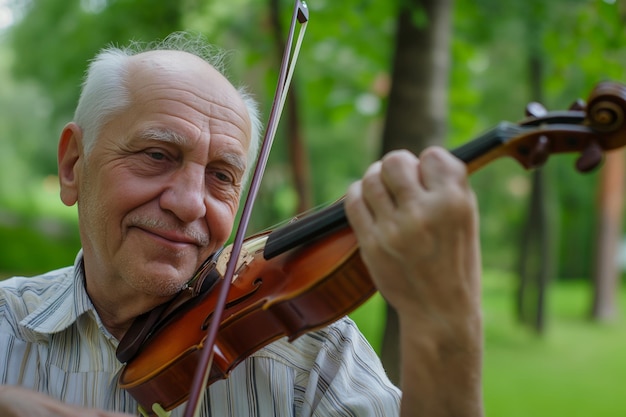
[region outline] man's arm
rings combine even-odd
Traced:
[[[0,416],[5,417],[113,417],[132,417],[132,415],[126,414],[106,412],[98,410],[78,407],[64,404],[43,394],[19,387],[18,386],[0,386]]]
[[[442,148],[429,148],[418,159],[407,151],[395,151],[370,167],[363,178],[351,187],[346,197],[346,209],[349,220],[358,238],[363,258],[377,287],[400,315],[401,387],[403,391],[402,416],[483,416],[481,377],[482,361],[482,323],[480,305],[480,256],[476,200],[467,182],[465,166]]]

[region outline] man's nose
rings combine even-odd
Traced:
[[[204,167],[191,165],[182,167],[173,174],[168,183],[166,189],[162,194],[160,200],[161,208],[171,212],[182,221],[188,223],[192,222],[206,215],[206,204],[205,200],[206,194]]]

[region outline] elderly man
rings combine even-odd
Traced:
[[[193,39],[176,35],[148,50],[108,48],[91,62],[74,119],[62,130],[57,154],[62,201],[69,206],[77,204],[82,247],[73,266],[31,278],[14,277],[2,283],[0,290],[0,412],[1,416],[112,416],[138,413],[136,401],[116,383],[122,365],[115,357],[116,347],[136,317],[175,297],[205,259],[222,247],[231,233],[246,176],[258,141],[259,123],[253,100],[242,90],[234,87]],[[402,393],[389,382],[377,357],[351,321],[346,318],[291,343],[281,339],[260,350],[236,367],[229,378],[208,386],[201,416],[381,416],[401,415],[446,416],[478,416],[482,414],[480,379],[482,338],[479,292],[480,261],[475,198],[467,183],[464,165],[442,149],[430,148],[419,159],[406,151],[394,151],[368,169],[363,178],[348,189],[345,207],[365,263],[378,289],[399,312],[401,333]],[[172,415],[182,414],[181,406]]]

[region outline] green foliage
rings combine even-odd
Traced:
[[[65,222],[58,218],[42,217],[31,218],[5,212],[0,214],[0,239],[5,242],[0,253],[0,276],[25,275],[35,275],[72,264],[80,246],[76,224],[69,222]]]
[[[0,277],[10,275],[32,275],[72,264],[80,246],[75,209],[66,207],[60,201],[57,177],[50,176],[45,178],[33,180],[32,177],[22,178],[14,178],[15,186],[5,186],[0,194],[0,240],[3,244],[0,253]]]
[[[40,152],[36,159],[43,163],[37,165],[43,174],[55,173],[57,133],[65,123],[71,119],[78,97],[80,85],[87,63],[99,49],[109,44],[127,43],[130,39],[140,41],[151,41],[165,36],[179,27],[180,13],[177,2],[142,0],[69,0],[65,1],[31,0],[26,14],[21,22],[12,29],[9,40],[15,53],[12,68],[16,81],[35,81],[44,91],[43,98],[48,104],[46,117],[41,119],[40,126],[53,133],[51,139],[38,143]]]
[[[34,175],[44,175],[55,170],[55,160],[56,134],[50,135],[48,129],[51,112],[52,104],[43,93],[39,84],[34,82],[25,82],[17,84],[10,78],[10,67],[14,61],[15,53],[7,48],[0,48],[0,106],[2,110],[0,126],[0,141],[2,148],[0,155],[0,178],[6,180],[0,182],[0,194],[7,195],[23,192],[24,182]],[[31,161],[30,167],[26,160]]]

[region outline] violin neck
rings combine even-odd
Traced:
[[[264,259],[270,259],[298,246],[348,226],[343,199],[332,205],[313,214],[309,215],[287,225],[275,230],[269,234],[264,251]],[[451,151],[452,154],[467,164],[484,155],[500,147],[520,132],[521,127],[507,122],[503,122],[489,130],[477,138]]]
[[[264,259],[270,259],[298,246],[311,241],[348,226],[348,223],[344,207],[343,200],[341,200],[326,208],[273,231],[269,235],[264,248]]]
[[[485,132],[478,137],[452,150],[451,153],[465,163],[470,164],[475,160],[501,147],[511,138],[519,134],[524,128],[509,122],[501,122],[500,124]]]

